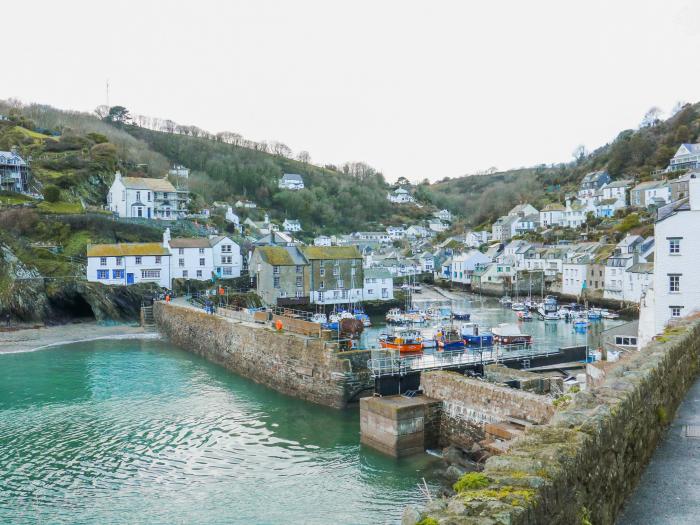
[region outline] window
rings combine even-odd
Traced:
[[[187,278],[188,276],[188,270],[183,270],[182,273],[183,278]]]
[[[223,274],[228,276],[232,275],[232,268],[229,266],[223,268]]]
[[[180,258],[179,261],[179,267],[184,267],[185,265],[185,260],[184,258]]]
[[[142,209],[143,208],[139,207],[137,209],[137,217],[142,217],[143,215]]]
[[[280,287],[280,277],[278,276],[274,276],[273,281],[273,287],[277,289],[281,288]]]
[[[325,284],[324,281],[321,281],[319,284],[319,289],[322,290],[325,288]]]
[[[320,277],[324,277],[325,275],[325,269],[326,268],[322,267],[320,269]]]
[[[279,266],[273,266],[273,274],[278,275],[280,274],[280,270]]]
[[[344,280],[342,279],[338,279],[337,282],[337,287],[340,289],[344,288]]]
[[[343,291],[342,289],[342,297],[343,299],[347,299],[348,295],[348,291],[344,289]]]
[[[352,267],[355,267],[356,265],[357,260],[355,259],[354,258],[351,262]]]
[[[230,245],[222,245],[221,251],[223,252],[221,253],[231,253],[232,251],[232,246]]]
[[[161,264],[161,256],[155,256],[155,263],[157,264]]]
[[[296,277],[296,286],[298,287],[302,287],[303,285],[303,277],[299,276],[300,277]]]
[[[160,277],[160,270],[158,269],[149,269],[147,270],[142,270],[141,272],[143,280],[144,279],[159,279]]]
[[[295,294],[295,295],[298,300],[299,298],[303,297],[303,291],[301,290],[297,290]]]
[[[102,266],[106,266],[107,264],[107,258],[105,257],[100,257],[100,265]]]
[[[680,254],[680,239],[678,238],[670,238],[669,241],[669,254],[673,255],[676,254]]]
[[[180,255],[184,255],[184,248],[179,248],[178,250],[178,254]]]
[[[382,288],[382,298],[388,298],[388,289],[386,288]]]
[[[140,201],[140,191],[137,191],[136,194],[136,200],[139,201]]]
[[[124,190],[122,190],[122,201],[125,201],[126,199],[126,191]]]
[[[682,317],[681,316],[682,306],[670,306],[671,316],[671,317],[676,318]]]
[[[205,258],[200,258],[199,260],[199,264],[200,266],[204,266],[205,264]]]
[[[142,257],[140,256],[136,256],[135,259],[135,263],[136,265],[140,265],[142,262]]]
[[[114,269],[112,272],[112,278],[115,279],[123,279],[124,277],[124,270],[120,269]]]
[[[232,262],[232,256],[222,256],[221,259],[222,260],[222,264],[231,264]]]
[[[204,248],[199,248],[199,254],[202,255],[204,254]]]
[[[355,268],[351,268],[351,275],[354,276],[355,276],[356,272],[356,269]]]
[[[297,265],[296,268],[296,274],[302,274],[303,272],[303,267],[299,265]]]
[[[335,266],[334,266],[333,270],[333,274],[334,276],[338,276],[340,272],[339,269],[339,267]]]
[[[669,292],[673,293],[677,293],[680,292],[680,275],[669,275]]]
[[[108,279],[109,277],[109,270],[97,270],[97,279]]]
[[[121,257],[116,257],[116,265],[118,266],[122,266],[123,260],[123,258]]]
[[[338,299],[339,297],[339,292],[338,290],[334,290],[333,293],[333,297],[334,299]]]
[[[199,278],[203,277],[202,276],[202,270],[197,270],[196,272],[196,276]]]
[[[374,290],[370,288],[370,289],[367,290],[368,295],[373,295],[374,291]]]

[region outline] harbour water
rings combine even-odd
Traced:
[[[422,501],[417,484],[424,475],[430,484],[436,459],[427,454],[397,461],[359,446],[359,418],[356,410],[338,411],[293,399],[241,378],[165,342],[124,340],[69,345],[30,353],[0,355],[0,523],[103,524],[207,524],[398,523],[404,504]]]

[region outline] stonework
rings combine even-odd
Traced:
[[[531,427],[524,435],[515,439],[507,453],[489,458],[478,480],[466,480],[461,491],[451,499],[432,503],[417,518],[433,518],[437,524],[527,525],[540,524],[583,524],[612,525],[626,498],[634,488],[680,402],[697,376],[700,365],[700,321],[675,327],[640,351],[629,355],[608,372],[602,384],[576,394],[569,406],[555,414],[549,424]],[[404,525],[416,523],[414,513],[404,513]]]
[[[153,311],[156,324],[159,330],[175,344],[220,365],[238,374],[285,394],[316,403],[336,408],[343,408],[374,385],[366,365],[368,352],[338,352],[333,344],[318,338],[306,337],[286,331],[275,331],[268,323],[262,324],[240,321],[215,315],[210,315],[193,308],[160,302],[155,302]]]

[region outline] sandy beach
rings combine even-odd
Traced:
[[[15,331],[0,332],[0,353],[26,352],[73,342],[79,342],[110,338],[158,338],[159,336],[156,332],[148,331],[137,325],[101,325],[95,322],[86,322],[47,327],[19,329]]]

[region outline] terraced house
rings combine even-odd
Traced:
[[[364,282],[362,262],[362,256],[356,246],[323,247],[309,246],[301,249],[309,265],[309,289],[311,302],[315,304],[338,304],[362,301]]]
[[[87,245],[87,281],[98,282],[108,285],[127,285],[145,282],[150,283],[156,283],[162,287],[169,288],[171,280],[170,269],[170,252],[162,243],[154,242],[150,243],[128,243]]]
[[[308,262],[297,245],[277,246],[258,246],[253,253],[249,267],[249,271],[256,280],[256,291],[264,303],[268,305],[291,306],[298,304],[307,304],[309,300]]]
[[[107,195],[107,208],[121,218],[141,218],[150,219],[173,220],[184,217],[187,213],[188,191],[177,189],[167,180],[163,179],[140,177],[123,177],[118,171]]]

